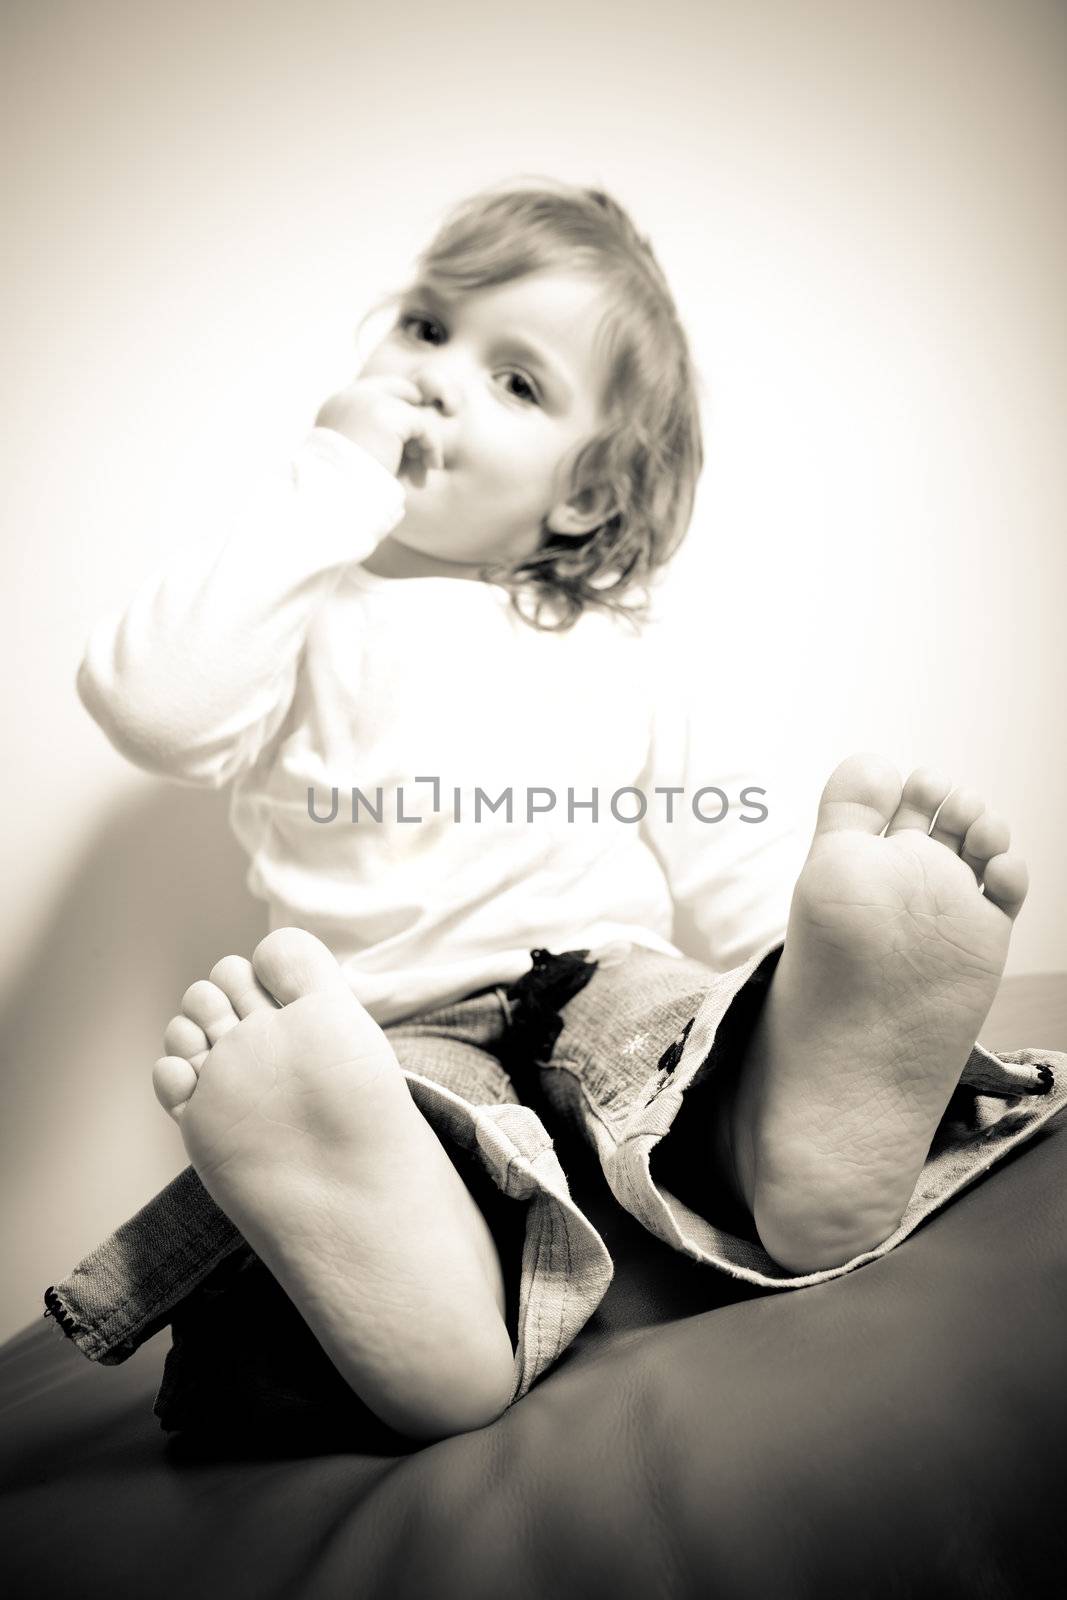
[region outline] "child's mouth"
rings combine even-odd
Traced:
[[[421,488],[425,485],[428,475],[428,467],[425,455],[418,444],[409,442],[404,448],[397,474],[398,478],[410,482],[415,488]]]

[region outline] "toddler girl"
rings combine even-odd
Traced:
[[[771,795],[715,744],[716,684],[687,693],[668,651],[644,630],[643,586],[685,535],[702,458],[697,386],[685,335],[654,253],[618,203],[597,190],[529,180],[478,193],[449,214],[356,381],[326,401],[286,473],[251,490],[218,536],[143,585],[126,611],[94,628],[78,680],[83,701],[117,747],[137,764],[182,782],[233,787],[231,817],[273,928],[249,959],[230,954],[185,993],[154,1072],[157,1096],[179,1126],[192,1166],[45,1298],[87,1355],[121,1361],[227,1260],[260,1257],[350,1387],[381,1420],[412,1438],[436,1438],[491,1422],[555,1360],[598,1304],[612,1275],[606,1247],[574,1202],[539,1110],[568,1119],[591,1140],[616,1199],[665,1241],[706,1263],[768,1288],[809,1285],[879,1256],[1059,1106],[1049,1070],[1028,1052],[1004,1061],[976,1046],[1028,883],[1003,821],[974,794],[923,768],[903,782],[881,758],[854,755],[830,776],[803,869]],[[687,918],[704,959],[684,958],[671,941],[674,914]],[[973,1113],[967,1126],[943,1116],[963,1076]],[[163,1423],[181,1422],[180,1386],[172,1370]],[[1032,1101],[997,1121],[988,1096]],[[502,1195],[520,1232],[494,1225]]]

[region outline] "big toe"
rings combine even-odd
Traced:
[[[899,805],[902,791],[900,776],[892,764],[877,754],[857,753],[842,761],[828,779],[821,796],[815,835],[845,830],[858,831],[876,835],[881,833]]]
[[[253,952],[252,963],[256,976],[265,989],[282,1005],[286,1005],[310,993],[340,988],[351,991],[335,958],[325,944],[304,929],[287,927],[275,930],[264,938]]]

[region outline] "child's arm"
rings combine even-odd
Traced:
[[[804,860],[805,841],[795,829],[773,774],[739,755],[732,734],[716,716],[715,704],[722,694],[712,683],[705,692],[691,682],[692,670],[664,639],[654,638],[651,651],[657,675],[657,701],[649,759],[643,782],[649,805],[641,831],[664,867],[677,912],[675,939],[690,947],[690,952],[719,972],[729,971],[784,940],[793,888]],[[656,787],[682,790],[673,796],[673,820],[667,821],[667,795],[653,793]],[[724,809],[717,788],[727,797],[729,808],[719,821],[699,820],[693,802],[703,817],[714,820]]]
[[[217,516],[228,531],[193,552],[186,552],[144,583],[124,613],[104,616],[92,630],[77,681],[81,700],[117,748],[139,766],[185,781],[218,787],[249,764],[281,725],[292,700],[301,650],[312,618],[348,566],[367,557],[403,515],[405,494],[395,475],[406,441],[425,437],[427,413],[411,403],[413,386],[394,379],[359,382],[324,406],[317,425],[284,471],[263,479]]]

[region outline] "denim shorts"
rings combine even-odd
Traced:
[[[975,1045],[899,1226],[881,1245],[833,1268],[795,1276],[776,1263],[761,1246],[750,1219],[711,1174],[712,1083],[738,1063],[782,949],[778,944],[728,973],[716,973],[696,961],[620,944],[597,952],[533,950],[530,970],[510,986],[493,987],[385,1027],[415,1102],[477,1194],[489,1194],[506,1225],[494,1230],[512,1293],[509,1319],[515,1350],[513,1401],[555,1362],[599,1304],[612,1277],[612,1263],[602,1239],[572,1198],[548,1128],[560,1117],[591,1143],[615,1200],[655,1236],[701,1263],[766,1289],[802,1288],[845,1274],[893,1249],[924,1220],[1055,1115],[1067,1097],[1067,1056],[1032,1049],[999,1056]],[[150,1336],[170,1323],[176,1337],[156,1408],[165,1429],[181,1426],[188,1411],[183,1393],[223,1341],[205,1333],[194,1361],[187,1330],[203,1325],[206,1305],[235,1304],[267,1272],[189,1167],[45,1295],[47,1311],[88,1358],[119,1364]],[[246,1346],[250,1323],[240,1318]]]

